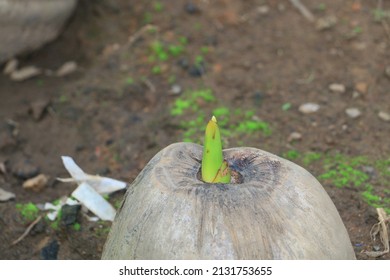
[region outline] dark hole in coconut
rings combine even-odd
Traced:
[[[230,184],[242,184],[244,181],[244,179],[240,172],[231,167],[229,167],[231,170],[231,180]],[[200,167],[196,175],[197,179],[202,182],[208,184],[202,180],[201,171],[201,167]],[[218,183],[214,183],[212,184],[216,184]]]

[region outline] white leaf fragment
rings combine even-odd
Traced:
[[[71,195],[75,198],[84,206],[102,220],[106,220],[113,221],[116,213],[115,209],[101,195],[108,194],[126,188],[127,183],[110,178],[87,174],[77,165],[71,157],[66,156],[62,156],[63,163],[65,167],[70,174],[72,178],[59,178],[57,179],[63,182],[77,182],[78,186]]]
[[[121,181],[109,178],[96,175],[90,175],[84,172],[74,161],[71,157],[62,156],[63,163],[65,167],[72,177],[73,178],[65,179],[58,178],[59,181],[67,182],[75,181],[79,184],[86,182],[89,185],[94,188],[97,193],[102,194],[107,194],[126,188],[126,183]]]
[[[84,205],[93,213],[103,220],[113,221],[116,213],[115,209],[92,187],[88,183],[84,182],[76,188],[76,190],[71,195]]]

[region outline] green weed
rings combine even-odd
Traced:
[[[249,110],[244,112],[240,109],[233,109],[223,106],[214,108],[211,112],[206,114],[205,110],[202,109],[205,103],[213,103],[218,101],[210,89],[203,89],[184,93],[184,95],[176,99],[171,109],[170,113],[172,116],[197,115],[190,120],[180,120],[180,126],[183,131],[183,141],[188,142],[195,142],[200,143],[204,132],[204,128],[207,122],[206,116],[214,115],[217,119],[221,134],[224,137],[232,137],[239,138],[245,135],[250,135],[256,132],[260,132],[264,135],[267,136],[271,134],[271,130],[269,124],[256,118],[253,110]],[[234,115],[239,121],[232,120]]]
[[[322,154],[314,152],[307,152],[309,153],[305,153],[302,160],[304,165],[310,165],[312,162],[320,160],[322,158]]]
[[[282,105],[282,109],[283,111],[287,111],[292,107],[291,103],[285,103]]]
[[[17,203],[15,206],[16,208],[19,212],[24,220],[24,221],[29,222],[33,221],[38,217],[39,211],[38,207],[34,204],[30,202],[25,204]]]
[[[295,160],[299,158],[300,157],[300,153],[296,150],[290,150],[288,151],[284,153],[283,153],[282,157],[283,157],[289,160]]]
[[[319,176],[319,178],[331,181],[334,186],[339,187],[343,187],[348,186],[359,187],[369,179],[369,176],[364,172],[360,170],[361,165],[365,164],[368,161],[363,157],[354,157],[350,158],[340,154],[335,154],[337,155],[329,156],[325,159],[324,164],[325,173]]]
[[[160,2],[154,2],[154,3],[153,7],[156,12],[161,12],[163,9],[164,8],[162,3]]]

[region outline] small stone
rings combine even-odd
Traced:
[[[317,112],[320,108],[320,105],[319,105],[315,103],[307,103],[300,105],[299,110],[301,113],[308,114]]]
[[[372,177],[375,175],[375,168],[371,166],[363,166],[362,169],[363,172]]]
[[[5,66],[3,72],[5,75],[9,75],[17,70],[18,62],[18,60],[14,59],[12,59],[8,61]]]
[[[388,76],[386,77],[390,79],[390,65],[386,67],[385,70],[385,75]]]
[[[319,18],[316,23],[316,29],[320,31],[326,30],[330,29],[337,24],[337,19],[334,15],[330,15],[322,18]]]
[[[19,159],[17,162],[12,165],[11,170],[14,175],[19,178],[25,180],[33,177],[38,175],[39,171],[39,168],[32,163],[29,159],[23,158],[24,159]]]
[[[190,2],[186,4],[184,8],[187,13],[191,14],[195,14],[200,12],[200,10],[194,3]]]
[[[333,92],[339,93],[343,93],[347,90],[346,89],[345,85],[336,83],[333,83],[329,85],[329,89]]]
[[[77,220],[77,216],[81,208],[81,205],[78,204],[74,205],[70,205],[66,204],[62,206],[61,216],[61,220],[64,225],[67,226],[74,224]]]
[[[378,114],[378,117],[384,121],[389,122],[390,120],[390,114],[386,112],[382,111],[381,110]]]
[[[31,178],[27,180],[23,183],[23,188],[29,190],[31,190],[35,192],[38,192],[44,189],[47,185],[48,181],[48,177],[43,174],[39,174],[38,176]]]
[[[181,94],[182,90],[181,86],[177,84],[173,84],[175,85],[172,85],[171,90],[170,89],[171,94],[176,95],[177,95]]]
[[[58,255],[59,247],[57,240],[54,240],[47,245],[41,250],[41,258],[44,260],[56,260]]]
[[[178,64],[182,69],[187,70],[189,67],[189,63],[187,59],[185,58],[183,58],[179,60],[178,63]]]
[[[42,70],[34,66],[28,66],[24,67],[11,73],[10,78],[14,81],[23,81],[36,76],[42,73]]]
[[[357,108],[347,108],[345,111],[347,115],[351,118],[353,118],[353,119],[358,117],[362,114],[360,110]]]
[[[288,137],[287,141],[290,143],[294,141],[297,141],[302,139],[302,134],[298,132],[292,132]]]
[[[1,188],[0,189],[0,202],[4,202],[12,199],[15,198],[15,194],[7,191]]]
[[[259,6],[257,9],[257,11],[260,13],[258,14],[264,15],[268,14],[270,10],[269,6],[265,5],[261,5],[263,6]]]
[[[363,82],[358,82],[357,84],[356,82],[355,88],[358,92],[363,93],[363,94],[367,92],[368,86],[368,84]]]
[[[201,77],[205,72],[204,67],[203,67],[199,65],[194,65],[190,67],[188,71],[189,74],[194,77]]]
[[[377,252],[381,250],[380,246],[378,245],[374,245],[373,248],[373,250]]]
[[[360,93],[358,91],[354,91],[352,95],[352,98],[355,99],[359,97],[360,97]]]
[[[76,71],[77,69],[77,63],[73,61],[70,61],[65,63],[57,70],[56,75],[59,77],[63,77],[68,75]]]
[[[48,100],[39,100],[32,102],[30,105],[30,109],[34,119],[37,121],[41,119],[46,109],[50,103],[50,101]]]

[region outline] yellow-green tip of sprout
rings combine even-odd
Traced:
[[[206,126],[204,145],[202,160],[201,171],[203,181],[209,183],[230,183],[231,173],[227,161],[223,159],[222,146],[221,138],[219,128],[217,124],[217,119],[213,116]]]

